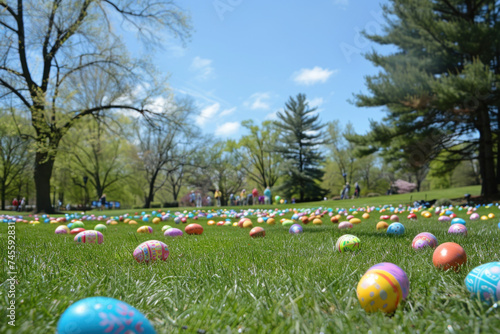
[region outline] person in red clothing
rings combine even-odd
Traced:
[[[253,205],[256,205],[258,202],[258,196],[259,194],[257,189],[255,187],[252,191],[252,199]]]
[[[13,208],[16,211],[18,211],[19,202],[18,202],[17,198],[14,198],[12,202]]]

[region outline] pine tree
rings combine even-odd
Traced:
[[[300,201],[321,199],[325,193],[319,183],[325,172],[319,167],[324,160],[319,150],[319,146],[323,143],[321,129],[325,126],[319,123],[319,115],[314,113],[317,108],[310,108],[307,102],[305,94],[298,94],[296,98],[290,97],[289,101],[285,104],[285,109],[277,114],[279,120],[275,123],[281,131],[281,144],[276,150],[282,154],[286,162],[285,167],[289,169],[284,172],[284,181],[281,187],[287,197],[298,195]]]
[[[383,70],[378,75],[367,77],[366,82],[372,96],[361,94],[356,96],[357,106],[387,106],[387,115],[382,123],[372,123],[371,146],[376,149],[379,143],[398,137],[410,139],[434,132],[444,134],[432,149],[438,152],[443,150],[460,155],[470,160],[470,151],[478,152],[476,157],[479,161],[482,183],[482,194],[487,195],[497,193],[497,181],[500,177],[500,160],[496,158],[500,142],[498,108],[500,104],[500,91],[498,87],[500,76],[500,7],[497,0],[391,0],[389,5],[383,7],[387,21],[384,35],[366,35],[373,41],[381,45],[392,45],[398,50],[390,55],[382,55],[373,50],[366,58]]]

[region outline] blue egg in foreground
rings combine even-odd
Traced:
[[[65,310],[58,322],[57,329],[57,334],[74,334],[72,333],[87,334],[127,333],[156,334],[154,329],[146,317],[135,308],[126,303],[116,299],[105,297],[91,297],[77,301]]]
[[[470,291],[473,296],[478,296],[482,300],[491,305],[492,303],[500,300],[500,262],[492,262],[484,264],[473,269],[465,278],[465,282],[467,290]]]
[[[453,218],[451,221],[451,225],[456,224],[466,225],[466,221],[464,219],[460,218]]]
[[[399,223],[394,223],[390,224],[387,230],[387,234],[397,235],[401,235],[405,233],[405,228],[403,224]]]

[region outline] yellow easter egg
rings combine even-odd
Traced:
[[[360,224],[361,222],[362,221],[358,218],[353,218],[348,221],[352,224]]]
[[[358,299],[363,309],[369,313],[380,311],[387,313],[391,313],[396,310],[397,307],[403,296],[401,287],[395,277],[386,271],[380,270],[370,270],[360,280],[357,287],[357,293]]]

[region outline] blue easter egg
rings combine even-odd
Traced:
[[[303,232],[303,227],[301,225],[297,224],[294,224],[290,227],[289,232],[289,233],[294,234],[299,234]]]
[[[472,295],[478,296],[482,300],[491,305],[492,303],[500,300],[500,262],[492,262],[481,265],[475,268],[466,276],[465,280],[466,288],[470,291]]]
[[[451,225],[455,224],[459,224],[466,225],[466,221],[464,219],[460,218],[456,217],[458,218],[453,218],[451,221]]]
[[[76,333],[83,334],[130,333],[152,334],[156,333],[154,329],[146,317],[133,307],[126,303],[113,298],[103,297],[91,297],[77,301],[65,310],[60,319],[57,326],[57,334],[64,334]]]
[[[387,234],[400,235],[404,234],[405,232],[405,228],[403,224],[399,223],[394,223],[390,224],[387,230]]]

